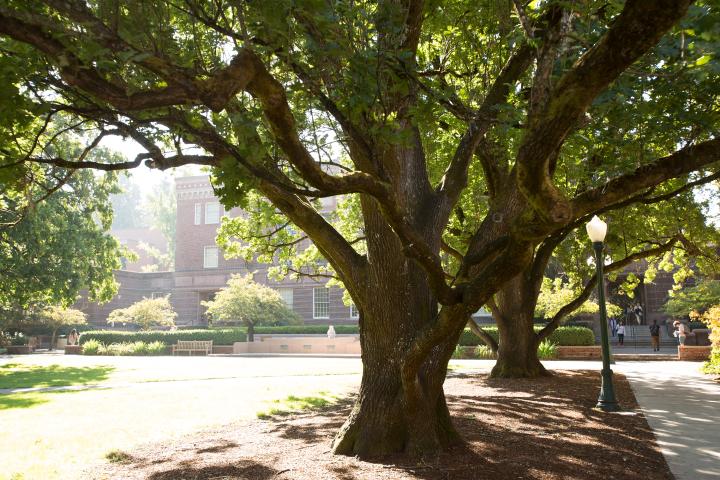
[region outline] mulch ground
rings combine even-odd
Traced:
[[[425,464],[409,463],[402,458],[385,458],[370,462],[332,455],[329,449],[334,435],[349,412],[350,401],[317,411],[266,420],[229,424],[220,429],[202,431],[173,442],[146,445],[131,451],[123,463],[108,463],[94,467],[85,477],[95,479],[205,480],[236,479],[255,480],[278,479],[327,479],[350,480],[401,479],[443,480],[576,479],[580,480],[607,479],[673,479],[645,419],[639,411],[628,382],[620,375],[615,375],[616,393],[625,413],[608,414],[593,410],[599,387],[599,373],[588,371],[556,371],[553,377],[534,380],[495,380],[484,376],[452,376],[445,384],[448,401],[457,427],[467,441],[467,445],[443,454],[436,462]]]

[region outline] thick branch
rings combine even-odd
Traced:
[[[554,154],[558,151],[569,132],[597,95],[603,90],[634,62],[654,46],[660,39],[686,12],[691,0],[667,0],[650,2],[639,0],[629,0],[620,14],[602,38],[576,62],[575,66],[561,78],[555,87],[542,112],[532,118],[533,122],[518,152],[517,168],[518,182],[522,192],[540,216],[551,223],[566,223],[573,217],[569,203],[552,182],[550,164]]]
[[[617,177],[594,189],[588,190],[577,196],[573,199],[571,204],[574,218],[578,218],[606,207],[617,204],[634,193],[657,185],[667,180],[678,177],[720,161],[720,137],[699,144],[686,147],[668,156],[659,159],[649,164],[639,167],[633,172]],[[701,179],[697,185],[704,183]]]
[[[467,186],[467,171],[474,152],[481,140],[497,117],[499,105],[505,102],[512,87],[531,64],[534,54],[534,49],[527,44],[523,44],[510,58],[490,89],[481,106],[470,123],[466,132],[461,139],[454,155],[438,187],[438,193],[445,197],[446,203],[446,208],[450,211],[457,201],[462,191]]]

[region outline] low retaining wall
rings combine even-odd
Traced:
[[[337,337],[333,338],[321,337],[292,337],[280,338],[276,337],[262,338],[258,341],[250,342],[234,342],[232,354],[254,353],[261,354],[266,353],[315,354],[360,354],[360,342],[357,336],[350,337]]]
[[[553,359],[560,360],[600,360],[602,353],[600,346],[557,346],[557,356]],[[474,352],[476,347],[472,346],[461,347],[462,354],[461,359],[478,359]]]
[[[82,346],[78,345],[66,345],[64,348],[66,356],[67,355],[78,355],[82,354]]]
[[[707,361],[710,357],[712,346],[696,346],[678,345],[678,359],[688,361]]]
[[[601,346],[597,345],[591,346],[557,346],[558,357],[556,358],[563,360],[600,360],[602,357],[602,351]]]

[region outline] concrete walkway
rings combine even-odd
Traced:
[[[720,480],[720,384],[700,372],[700,363],[674,361],[670,362],[620,362],[612,368],[627,377],[631,384],[639,404],[650,426],[654,431],[659,445],[672,472],[678,480]]]

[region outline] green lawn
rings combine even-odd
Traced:
[[[60,365],[30,365],[19,363],[9,363],[0,366],[0,389],[8,389],[84,385],[97,384],[107,380],[115,367],[108,366],[69,367]]]
[[[354,390],[359,382],[360,361],[305,366],[296,359],[283,360],[273,359],[138,357],[89,357],[29,356],[21,359],[17,357],[0,366],[0,388],[89,386],[81,391],[58,390],[39,392],[0,394],[0,424],[3,428],[0,446],[0,480],[77,478],[79,471],[105,459],[106,455],[127,450],[140,442],[159,441],[239,420],[253,420],[260,413],[272,410],[276,413],[321,405]]]

